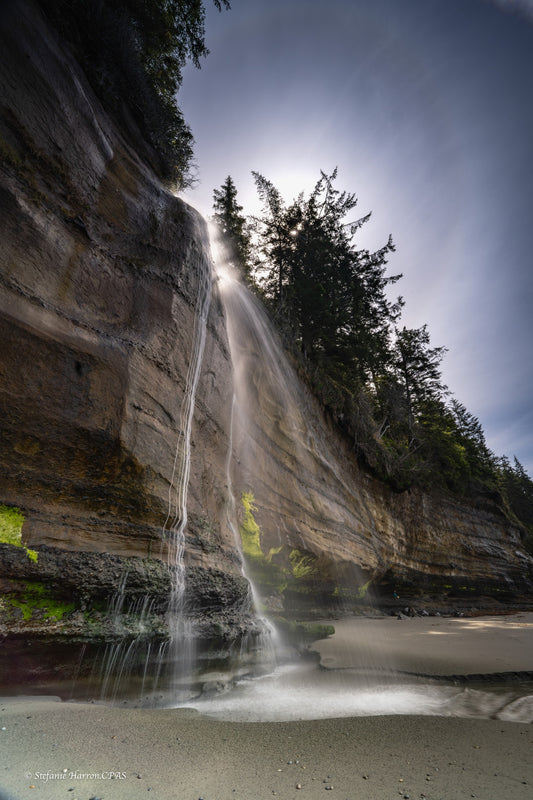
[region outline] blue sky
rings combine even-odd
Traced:
[[[339,170],[338,187],[357,194],[359,215],[372,211],[371,221],[361,230],[360,245],[381,247],[391,232],[398,251],[390,257],[390,274],[403,272],[404,278],[395,288],[407,300],[402,322],[412,328],[428,323],[433,346],[445,345],[449,351],[443,364],[444,379],[457,398],[483,423],[489,446],[499,455],[517,456],[533,476],[533,262],[533,3],[528,0],[305,0],[233,0],[230,12],[217,13],[206,0],[208,56],[200,71],[188,66],[178,101],[195,137],[199,183],[184,196],[204,214],[212,213],[212,194],[230,174],[246,214],[259,210],[251,170],[258,171],[274,182],[288,201],[302,190],[309,191],[323,171]]]

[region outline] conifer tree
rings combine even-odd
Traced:
[[[181,84],[183,68],[189,60],[197,67],[208,52],[205,42],[205,0],[90,0],[38,0],[48,17],[70,43],[100,99],[136,146],[140,147],[139,132],[147,146],[144,155],[159,176],[166,182],[181,189],[194,183],[191,168],[193,152],[193,137],[177,103],[176,95]],[[219,11],[230,8],[229,0],[212,0]]]
[[[515,456],[513,465],[505,455],[497,460],[497,469],[501,491],[510,510],[523,526],[523,536],[526,548],[533,554],[533,481],[519,460]]]
[[[375,253],[355,249],[354,236],[370,215],[351,221],[345,219],[357,203],[355,195],[335,188],[337,169],[330,175],[322,173],[308,199],[301,193],[289,206],[285,205],[279,192],[269,180],[253,172],[260,198],[263,203],[263,215],[254,219],[255,231],[258,241],[264,293],[272,308],[290,330],[306,358],[326,371],[329,376],[351,391],[368,380],[387,356],[391,329],[402,303],[393,303],[386,296],[386,287],[401,276],[385,276],[387,256],[394,248],[391,240]]]
[[[214,201],[213,206],[214,210],[213,221],[217,227],[220,236],[226,250],[226,254],[231,263],[238,268],[246,278],[250,279],[250,234],[246,218],[242,215],[243,207],[237,203],[237,190],[232,178],[228,176],[220,189],[215,189],[213,193]]]
[[[396,331],[395,355],[394,367],[404,389],[407,415],[408,441],[411,445],[414,439],[415,419],[423,413],[424,405],[431,401],[441,400],[447,392],[447,387],[441,383],[441,377],[440,364],[446,351],[444,347],[430,348],[430,339],[426,324],[417,329],[409,329],[405,327],[400,331]]]

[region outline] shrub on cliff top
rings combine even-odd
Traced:
[[[189,59],[200,68],[200,60],[209,53],[205,45],[205,10],[202,0],[117,0],[111,3],[100,0],[40,0],[41,5],[55,26],[70,43],[96,92],[108,110],[137,147],[141,136],[151,153],[152,167],[164,181],[184,188],[192,184],[191,168],[193,137],[176,102],[176,94],[182,82],[182,69]],[[230,7],[228,0],[212,0],[218,10]]]

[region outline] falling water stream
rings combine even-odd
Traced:
[[[329,481],[349,492],[349,488],[332,451],[319,443],[319,436],[306,419],[305,399],[295,391],[296,380],[264,312],[241,281],[223,261],[216,265],[218,285],[225,312],[234,381],[226,472],[227,487],[226,520],[250,588],[250,603],[256,611],[257,630],[243,641],[239,659],[245,667],[229,676],[223,692],[208,692],[191,700],[190,680],[195,664],[195,631],[185,611],[185,542],[191,455],[191,430],[204,348],[211,293],[211,263],[206,254],[199,253],[196,268],[199,279],[195,303],[195,319],[183,399],[179,413],[178,434],[168,498],[168,513],[162,529],[172,581],[167,614],[168,635],[156,641],[150,633],[151,600],[144,598],[133,607],[125,607],[126,574],[108,610],[115,622],[117,641],[107,647],[100,670],[101,699],[114,701],[132,678],[134,666],[138,699],[161,691],[160,676],[165,671],[164,705],[191,705],[208,715],[235,721],[285,720],[385,714],[412,714],[490,717],[526,722],[533,722],[533,693],[531,685],[465,686],[398,672],[388,646],[366,648],[359,633],[351,637],[346,669],[329,664],[323,654],[321,668],[317,659],[289,659],[277,629],[262,609],[262,603],[247,566],[239,529],[236,493],[243,481],[257,481],[264,492],[273,491],[268,475],[269,461],[261,458],[265,437],[262,415],[270,415],[285,479],[298,482],[298,468],[321,474],[323,484]],[[136,632],[124,628],[123,618],[136,617]],[[376,632],[380,621],[366,620]],[[278,535],[282,543],[284,534],[281,520]],[[327,485],[322,489],[327,499]]]
[[[274,670],[280,657],[282,646],[279,633],[272,621],[261,611],[261,602],[254,582],[247,569],[246,562],[242,548],[242,542],[238,527],[237,512],[232,478],[233,432],[237,407],[237,398],[234,393],[232,400],[229,443],[226,470],[228,495],[227,508],[227,524],[233,535],[236,548],[240,558],[242,573],[248,582],[251,603],[256,615],[259,631],[244,637],[241,646],[241,657],[243,661],[249,659],[250,649],[254,652],[256,659],[256,666],[259,671],[268,673]]]
[[[160,689],[160,675],[165,672],[165,696],[172,698],[171,702],[190,696],[188,689],[195,658],[195,635],[193,623],[185,614],[185,536],[188,519],[187,506],[191,457],[191,433],[197,390],[205,344],[207,321],[211,299],[212,269],[208,245],[197,252],[195,262],[189,264],[192,275],[198,275],[198,285],[193,308],[194,322],[188,366],[182,402],[179,410],[178,433],[168,494],[168,512],[162,528],[162,554],[164,549],[169,567],[171,580],[170,593],[166,617],[167,635],[160,643],[154,641],[149,622],[153,602],[147,596],[133,604],[125,604],[125,589],[127,582],[127,573],[123,575],[117,591],[108,606],[107,616],[112,620],[117,641],[108,644],[101,662],[98,680],[101,686],[101,699],[114,701],[125,692],[133,693],[135,686],[139,697],[153,698],[155,691]],[[124,620],[135,619],[135,631],[127,630],[124,625]]]
[[[217,277],[225,312],[234,378],[234,389],[227,468],[228,500],[228,526],[232,530],[263,630],[262,647],[269,668],[251,678],[234,681],[231,690],[198,698],[192,705],[205,714],[233,721],[286,720],[388,714],[411,714],[492,717],[527,722],[533,720],[533,697],[529,686],[465,686],[398,672],[386,645],[365,649],[363,641],[355,636],[349,645],[348,669],[320,668],[316,660],[279,659],[280,640],[275,627],[262,613],[257,591],[247,571],[237,520],[232,464],[239,461],[240,476],[262,470],[260,451],[263,433],[256,417],[268,408],[281,435],[290,438],[292,451],[313,469],[317,462],[333,481],[343,484],[344,480],[332,454],[319,446],[311,426],[307,424],[300,397],[291,393],[295,378],[263,311],[232,269],[222,262],[217,264]],[[378,620],[366,620],[373,627],[380,624]],[[285,467],[292,469],[287,451]]]
[[[168,513],[163,527],[164,537],[168,543],[168,562],[171,573],[171,592],[167,617],[170,637],[169,648],[170,663],[174,665],[174,676],[176,684],[190,673],[194,659],[194,632],[192,623],[185,615],[184,601],[185,591],[185,533],[188,519],[187,512],[187,498],[189,485],[191,453],[191,431],[197,390],[205,344],[207,321],[211,296],[212,266],[204,248],[197,258],[198,289],[194,310],[195,317],[191,352],[180,416],[179,431],[169,491]]]

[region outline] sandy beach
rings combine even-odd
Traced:
[[[388,800],[399,797],[425,800],[459,800],[475,797],[485,800],[530,800],[533,792],[533,726],[499,719],[480,719],[437,716],[388,715],[280,722],[231,722],[210,718],[191,709],[150,709],[110,707],[97,704],[65,703],[53,698],[4,698],[0,703],[0,797],[4,800],[36,798],[47,800],[142,800],[265,800],[276,797],[286,800],[316,800],[329,797],[339,800]],[[523,669],[530,662],[533,631],[533,614],[485,620],[485,626],[453,625],[461,620],[376,620],[370,627],[392,637],[386,626],[391,625],[398,653],[405,647],[396,641],[409,638],[408,655],[420,664],[434,656],[434,643],[444,637],[429,631],[452,628],[457,661],[448,665],[456,675],[468,648],[480,659],[485,672]],[[337,635],[319,645],[323,657],[347,668],[351,624],[364,628],[371,620],[340,621]],[[469,673],[480,671],[475,660]],[[503,670],[500,654],[507,653]]]
[[[335,635],[314,645],[320,654],[322,666],[332,669],[363,668],[385,668],[427,675],[465,675],[533,671],[533,613],[525,612],[519,614],[477,617],[416,617],[399,620],[394,617],[377,618],[347,618],[334,621]]]

